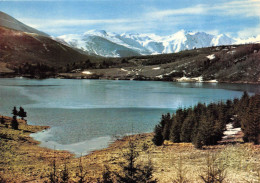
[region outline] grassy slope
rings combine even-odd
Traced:
[[[103,69],[87,69],[93,73],[93,75],[85,75],[80,73],[60,74],[63,76],[70,78],[80,77],[85,78],[94,78],[98,77],[106,79],[125,79],[148,80],[162,80],[175,81],[183,76],[190,77],[190,78],[202,76],[204,81],[207,81],[216,79],[220,82],[254,83],[260,83],[260,44],[248,44],[250,45],[230,46],[224,46],[204,48],[184,51],[178,53],[158,55],[129,57],[121,60],[117,59],[110,59],[111,63],[113,63],[109,68]],[[213,54],[215,58],[210,60],[206,57]],[[160,69],[153,69],[158,68]]]
[[[5,63],[12,67],[20,65],[27,62],[30,63],[40,63],[48,65],[54,67],[59,67],[66,66],[66,64],[71,64],[75,62],[82,62],[93,57],[86,55],[82,54],[77,51],[50,38],[35,34],[27,33],[6,28],[0,26],[0,56],[1,54],[0,62]]]
[[[256,173],[260,166],[260,147],[249,144],[223,145],[208,147],[203,150],[198,150],[188,143],[183,143],[177,144],[167,143],[163,146],[159,147],[154,146],[151,141],[153,134],[140,134],[118,140],[105,149],[96,151],[89,155],[81,158],[84,169],[87,171],[87,179],[92,182],[96,182],[97,178],[101,178],[102,173],[104,169],[104,165],[107,165],[111,171],[121,172],[119,163],[125,161],[122,157],[124,152],[128,150],[128,144],[130,137],[136,144],[140,155],[137,161],[140,164],[146,164],[149,157],[153,163],[155,171],[154,176],[161,182],[169,182],[176,178],[178,163],[180,158],[182,159],[185,175],[190,182],[201,182],[199,175],[203,174],[206,164],[207,154],[216,154],[218,164],[225,166],[227,174],[226,182],[241,182],[250,181],[257,178]],[[53,151],[45,148],[39,147],[37,142],[30,138],[28,134],[45,129],[48,127],[31,126],[20,120],[20,130],[13,130],[0,125],[1,144],[0,161],[0,174],[3,178],[12,182],[20,182],[24,181],[35,182],[43,182],[46,178],[52,169],[51,166],[54,155],[59,173],[62,168],[66,162],[69,169],[71,180],[77,181],[79,158],[75,158],[70,154],[64,151]],[[143,143],[148,144],[148,150],[143,150]],[[6,118],[10,124],[10,118],[6,117]]]

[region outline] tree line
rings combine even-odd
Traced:
[[[154,133],[153,141],[155,145],[162,145],[165,140],[169,140],[175,143],[184,142],[192,142],[196,148],[202,148],[203,145],[213,145],[217,144],[219,140],[221,140],[223,136],[223,132],[226,130],[226,126],[228,123],[232,123],[234,127],[241,127],[244,134],[243,138],[245,142],[252,142],[255,144],[260,144],[260,95],[255,95],[250,97],[246,91],[240,99],[235,98],[234,100],[228,100],[224,102],[206,104],[198,103],[196,106],[182,109],[178,109],[171,117],[170,113],[163,114],[161,120],[159,124],[155,126]]]

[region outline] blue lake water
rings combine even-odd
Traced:
[[[178,107],[188,107],[197,104],[198,102],[207,103],[236,98],[240,97],[245,90],[252,94],[260,91],[260,85],[234,84],[204,83],[180,83],[166,82],[144,81],[122,81],[100,80],[73,80],[57,79],[33,80],[22,78],[13,78],[11,79],[0,79],[0,114],[11,116],[12,106],[22,106],[27,112],[27,119],[29,124],[38,125],[47,125],[52,128],[43,132],[32,134],[32,137],[41,142],[41,146],[58,149],[69,150],[77,155],[90,153],[88,152],[105,147],[118,136],[134,133],[151,132],[156,124],[160,121],[161,115],[168,112],[173,113]]]

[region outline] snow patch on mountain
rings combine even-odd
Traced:
[[[216,59],[215,58],[215,54],[211,54],[213,55],[209,55],[206,57],[210,60]]]
[[[255,43],[260,43],[260,35],[257,36],[251,37],[250,37],[246,39],[243,39],[239,38],[235,39],[235,44],[240,44]]]
[[[168,53],[175,53],[184,50],[206,47],[222,45],[228,45],[246,43],[260,41],[260,36],[246,40],[234,39],[224,34],[214,35],[203,32],[188,32],[184,30],[180,30],[174,34],[167,36],[160,36],[153,34],[126,34],[128,33],[119,34],[111,32],[107,32],[104,30],[91,30],[81,34],[75,34],[63,35],[56,38],[59,41],[67,44],[78,49],[85,51],[90,54],[93,54],[108,57],[119,57],[139,55],[148,55]]]

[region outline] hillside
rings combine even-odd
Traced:
[[[47,37],[33,33],[27,33],[2,27],[0,27],[0,66],[2,74],[8,71],[13,70],[17,73],[19,68],[24,67],[26,63],[28,66],[34,64],[38,64],[45,65],[56,70],[61,67],[65,67],[67,64],[71,64],[75,62],[80,62],[89,59],[89,56],[82,54],[71,48],[67,46],[57,42],[48,37]]]
[[[35,29],[31,27],[26,25],[19,21],[9,15],[5,13],[0,11],[0,25],[1,27],[5,27],[11,29],[20,31],[24,32],[33,33],[44,36],[48,37],[49,35],[45,33]]]
[[[26,25],[12,17],[0,11],[0,76],[10,76],[25,75],[31,77],[35,77],[35,75],[41,75],[39,77],[43,77],[54,76],[56,72],[66,70],[66,66],[69,64],[73,65],[76,62],[83,62],[90,59],[95,61],[95,57],[91,57],[75,49],[54,40],[47,34],[31,27]]]
[[[72,78],[92,78],[115,79],[144,80],[180,81],[185,82],[225,82],[248,83],[260,83],[260,44],[246,44],[248,45],[225,46],[212,47],[183,51],[178,53],[157,55],[128,57],[119,59],[104,60],[102,69],[97,69],[94,67],[90,67],[83,72],[81,65],[78,65],[78,73],[74,73],[60,74],[61,77]]]

